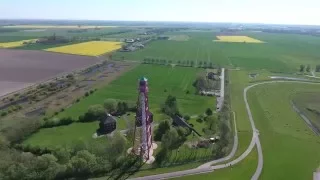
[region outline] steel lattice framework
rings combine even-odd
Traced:
[[[132,149],[135,154],[140,154],[145,160],[149,160],[150,156],[150,151],[152,148],[152,129],[151,124],[153,120],[153,116],[151,112],[149,111],[148,96],[148,80],[144,77],[143,77],[139,79],[138,84],[138,96],[137,107],[136,116],[135,127],[133,145],[133,149]]]

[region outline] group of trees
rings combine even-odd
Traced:
[[[209,91],[215,89],[217,89],[216,84],[213,80],[209,79],[208,79],[204,76],[201,76],[197,77],[197,78],[193,84],[193,85],[196,89],[198,94],[201,91]]]
[[[59,126],[63,126],[71,124],[75,122],[90,122],[102,120],[106,115],[108,113],[114,115],[120,115],[124,114],[129,111],[135,111],[136,107],[134,103],[122,101],[118,101],[113,99],[106,99],[103,106],[99,104],[90,106],[87,111],[84,115],[79,116],[78,121],[69,117],[64,117],[60,119],[61,118],[54,117],[50,119],[46,118],[44,118],[44,122],[43,123],[42,128],[50,128]]]
[[[306,72],[310,72],[311,70],[311,69],[310,65],[304,66],[306,65],[300,65],[300,67],[299,71],[302,73],[306,71]]]
[[[168,126],[169,121],[164,121],[160,123],[158,128],[156,132],[155,140],[159,140],[158,138],[162,137],[161,138],[161,147],[160,151],[156,154],[156,165],[161,166],[165,161],[169,159],[169,156],[173,150],[177,149],[186,141],[187,137],[190,133],[190,131],[182,127],[176,127]]]
[[[134,102],[118,101],[114,99],[106,99],[104,103],[104,108],[106,109],[107,113],[114,115],[122,115],[129,111],[135,111],[136,109],[136,104]]]
[[[80,178],[90,177],[96,174],[102,174],[123,166],[127,164],[130,160],[127,156],[125,151],[127,147],[126,139],[121,134],[115,134],[114,138],[105,140],[106,142],[102,144],[99,142],[93,142],[89,144],[82,142],[70,149],[59,148],[48,154],[43,154],[38,156],[28,152],[20,152],[10,147],[10,143],[0,135],[0,154],[1,158],[0,163],[0,179],[17,179],[21,180],[28,179],[57,179]]]
[[[169,116],[179,115],[180,114],[177,101],[176,97],[172,96],[173,95],[169,95],[166,99],[164,104],[162,106],[161,110],[163,113],[168,115]]]
[[[211,69],[216,68],[216,65],[213,64],[213,62],[202,61],[198,61],[198,67],[207,68]]]

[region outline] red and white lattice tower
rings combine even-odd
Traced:
[[[140,154],[145,161],[150,161],[152,157],[154,159],[152,155],[154,146],[153,148],[152,137],[152,131],[151,124],[153,121],[153,116],[151,112],[149,111],[148,96],[148,80],[144,77],[143,77],[139,79],[138,84],[138,95],[137,108],[136,117],[134,138],[132,151],[136,154]]]

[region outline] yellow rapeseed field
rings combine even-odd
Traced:
[[[24,46],[24,42],[30,42],[38,40],[36,39],[32,39],[28,40],[17,41],[11,42],[0,42],[0,48],[12,48],[17,47]]]
[[[252,38],[247,36],[217,36],[218,40],[214,40],[214,41],[219,42],[239,42],[244,43],[242,42],[249,43],[264,43],[264,42],[257,39]]]
[[[121,48],[122,44],[121,42],[101,41],[89,41],[91,42],[86,42],[77,44],[62,46],[53,48],[45,49],[47,51],[63,53],[70,54],[80,55],[93,56],[97,56],[116,50]]]
[[[81,27],[74,25],[66,25],[62,26],[56,25],[16,25],[12,26],[3,26],[3,28],[23,28],[40,29],[86,29],[103,28],[113,28],[118,26],[79,26]]]

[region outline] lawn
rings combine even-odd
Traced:
[[[319,93],[299,93],[301,94],[297,94],[293,99],[294,104],[295,104],[303,114],[308,117],[308,119],[312,121],[313,125],[315,125],[319,130],[320,128],[320,98]]]
[[[246,180],[251,179],[251,178],[254,173],[257,163],[255,160],[257,159],[257,153],[256,149],[253,149],[253,150],[244,160],[237,164],[229,168],[220,169],[210,173],[188,176],[177,178],[174,179],[181,180],[195,180],[193,179],[202,180],[214,179],[223,180]]]
[[[275,72],[296,72],[300,64],[310,64],[313,68],[319,63],[320,53],[317,48],[320,46],[320,38],[306,35],[268,33],[256,32],[242,32],[237,35],[242,36],[247,36],[267,43],[229,43],[211,41],[220,33],[212,31],[200,32],[184,32],[168,33],[167,36],[182,35],[188,36],[190,39],[186,41],[157,40],[150,43],[144,49],[133,52],[116,52],[113,58],[121,60],[123,56],[127,60],[136,60],[141,61],[147,57],[171,60],[174,62],[183,61],[194,61],[196,65],[200,61],[212,62],[215,64],[233,67],[240,67],[249,70],[260,69],[264,69]]]
[[[194,115],[203,114],[206,109],[209,108],[215,109],[215,97],[206,97],[195,95],[195,90],[192,84],[198,73],[202,72],[204,69],[190,68],[174,67],[146,65],[141,65],[130,71],[108,85],[98,90],[93,94],[88,97],[82,99],[79,103],[75,104],[58,115],[60,117],[71,117],[75,119],[84,114],[88,110],[89,106],[96,104],[103,104],[104,100],[108,98],[112,98],[122,100],[136,101],[138,93],[137,90],[137,80],[142,76],[146,76],[149,81],[149,101],[151,112],[155,113],[153,114],[155,123],[168,118],[166,116],[160,113],[160,107],[168,95],[172,95],[177,97],[178,105],[182,114],[187,114]],[[98,127],[98,122],[92,123],[76,123],[68,126],[49,129],[42,129],[37,133],[33,135],[24,142],[32,145],[55,146],[60,144],[71,143],[79,139],[90,140],[92,135]],[[119,129],[126,129],[126,123],[124,119],[120,118],[117,125],[118,125]],[[132,120],[134,113],[131,113],[127,120]],[[63,141],[59,141],[62,137]],[[190,91],[190,93],[185,92]]]
[[[22,143],[24,144],[28,144],[32,146],[47,147],[52,148],[69,146],[78,142],[81,141],[85,142],[93,139],[92,136],[96,131],[99,127],[98,122],[93,122],[89,123],[74,123],[70,125],[66,126],[57,127],[41,129],[36,133],[32,135],[26,140]]]
[[[203,128],[207,127],[206,122],[204,121],[200,122],[200,120],[198,123],[197,118],[190,118],[192,119],[188,120],[188,123],[193,125],[193,127],[196,131],[202,135],[203,135]]]
[[[315,171],[319,164],[320,154],[320,138],[314,134],[300,117],[293,109],[291,105],[292,97],[298,93],[306,92],[313,93],[320,93],[320,85],[315,85],[292,83],[280,83],[278,84],[271,84],[261,85],[253,88],[248,91],[248,98],[255,122],[260,134],[260,138],[262,146],[264,159],[264,165],[261,179],[312,179],[312,173]]]
[[[85,113],[90,105],[101,104],[108,98],[112,98],[122,100],[136,101],[138,96],[137,87],[138,78],[144,76],[148,78],[149,86],[149,103],[151,111],[155,114],[158,114],[162,103],[163,103],[168,95],[172,95],[176,97],[178,102],[179,108],[182,113],[187,113],[190,115],[194,115],[203,114],[206,109],[209,108],[215,109],[215,97],[206,97],[195,95],[195,89],[192,85],[198,74],[204,69],[175,67],[150,65],[141,65],[136,68],[128,72],[109,84],[88,97],[83,99],[78,103],[67,109],[58,116],[61,117],[69,117],[77,118]],[[189,94],[186,92],[189,91]]]

